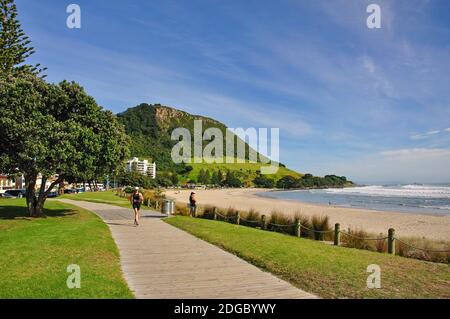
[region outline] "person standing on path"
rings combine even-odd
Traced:
[[[195,192],[191,192],[189,199],[190,216],[193,217],[195,217],[197,205],[196,203]]]
[[[140,211],[141,205],[144,199],[142,194],[139,190],[139,187],[136,187],[130,199],[135,215],[134,225],[137,226],[139,226]]]

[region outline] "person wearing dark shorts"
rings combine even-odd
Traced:
[[[141,205],[143,201],[143,196],[139,191],[139,187],[136,187],[130,199],[135,215],[135,219],[134,222],[135,226],[139,226],[140,211]]]
[[[189,199],[190,216],[195,217],[196,217],[196,210],[197,206],[196,202],[195,192],[191,192]]]

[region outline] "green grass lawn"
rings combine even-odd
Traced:
[[[64,198],[73,200],[84,201],[114,205],[127,208],[131,208],[130,202],[126,198],[122,198],[116,195],[116,191],[106,191],[102,192],[87,192],[76,194],[66,194],[57,198]],[[146,207],[141,207],[144,209]]]
[[[134,298],[122,276],[119,259],[119,253],[108,228],[97,216],[89,212],[73,206],[54,201],[47,201],[45,207],[47,218],[37,219],[28,218],[24,199],[2,199],[0,203],[0,298]],[[71,264],[78,264],[81,269],[81,289],[68,289],[66,282],[68,277],[67,268]]]
[[[362,250],[331,246],[322,242],[298,238],[277,233],[215,221],[178,216],[166,220],[166,222],[233,253],[263,269],[272,273],[290,282],[296,286],[325,298],[450,298],[450,266]],[[367,265],[376,264],[381,267],[381,289],[368,289],[366,282],[368,276]]]

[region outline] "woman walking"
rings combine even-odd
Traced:
[[[190,216],[192,217],[196,217],[196,215],[197,201],[195,196],[195,192],[191,192],[189,199]]]
[[[139,222],[140,212],[141,205],[144,199],[142,193],[140,193],[139,188],[140,187],[136,187],[130,199],[135,215],[134,225],[137,226],[139,226]]]

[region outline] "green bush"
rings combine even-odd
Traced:
[[[329,221],[329,217],[327,216],[313,216],[312,219],[312,228],[315,232],[314,233],[314,239],[323,241],[324,240],[331,240],[334,236],[332,232],[329,232],[333,229],[330,226]],[[326,232],[328,233],[323,233]]]
[[[296,235],[296,225],[295,216],[288,216],[282,213],[277,211],[273,211],[270,216],[267,222],[267,230],[269,230],[288,234],[292,235]]]
[[[240,224],[244,226],[251,227],[260,227],[261,225],[261,217],[260,213],[251,208],[250,211],[242,213],[241,212],[241,217]]]

